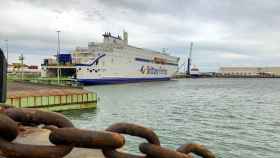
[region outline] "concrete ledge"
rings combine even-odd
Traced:
[[[44,85],[28,83],[14,82],[10,82],[8,85],[8,94],[6,104],[16,107],[23,108],[34,108],[42,110],[55,111],[77,110],[78,109],[95,109],[97,105],[97,94],[93,92],[89,92],[89,91],[77,88],[65,87],[57,87],[49,85]]]
[[[48,139],[50,132],[49,130],[45,129],[41,129],[29,127],[23,127],[22,130],[17,138],[14,142],[20,143],[23,144],[43,145],[51,145],[51,144]],[[104,155],[103,155],[101,150],[91,149],[78,148],[74,148],[65,158],[104,158]],[[1,158],[1,150],[0,152],[0,158]]]

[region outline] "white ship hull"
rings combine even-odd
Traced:
[[[77,64],[76,72],[77,76],[76,77],[78,82],[85,84],[103,84],[126,83],[148,81],[164,81],[169,80],[176,74],[178,66],[178,62],[179,58],[158,52],[153,51],[145,49],[133,47],[126,44],[125,41],[105,34],[103,43],[89,45],[89,50],[91,50],[87,57],[89,59],[86,64]],[[78,56],[84,56],[81,52]]]
[[[142,58],[136,58],[129,60],[118,61],[119,57],[112,57],[104,55],[91,62],[93,63],[78,65],[77,68],[77,81],[86,84],[103,84],[126,83],[136,82],[149,81],[163,81],[170,80],[170,78],[174,76],[177,70],[177,65],[169,65],[157,64],[147,60],[140,61],[138,60]]]

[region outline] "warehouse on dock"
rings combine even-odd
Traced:
[[[229,75],[232,76],[256,76],[263,75],[280,76],[280,67],[221,67],[220,69],[220,73],[225,76]]]
[[[40,70],[37,65],[29,65],[18,63],[11,63],[13,64],[8,64],[7,72],[10,73],[18,73],[22,72],[27,73],[38,73],[36,74],[40,73]]]

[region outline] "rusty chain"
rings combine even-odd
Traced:
[[[49,112],[32,109],[20,108],[9,108],[2,108],[0,114],[0,155],[9,158],[62,158],[71,152],[74,147],[96,149],[100,149],[106,158],[192,158],[191,153],[206,158],[215,158],[214,154],[201,145],[197,144],[185,144],[179,147],[176,151],[165,148],[161,146],[157,135],[153,130],[139,125],[127,123],[121,123],[113,124],[104,131],[95,131],[75,128],[71,122],[62,115],[54,112]],[[19,124],[31,126],[45,125],[51,132],[49,136],[49,140],[53,145],[34,145],[20,144],[12,142],[18,137]],[[142,155],[135,155],[119,151],[118,149],[122,148],[125,143],[125,137],[121,134],[125,134],[146,139],[148,143],[143,143],[139,145],[139,149]]]

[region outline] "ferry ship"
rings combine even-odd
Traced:
[[[93,42],[89,42],[87,47],[77,47],[71,55],[72,59],[72,64],[74,64],[76,69],[75,76],[76,80],[81,83],[86,85],[105,84],[126,83],[148,81],[164,81],[169,80],[174,77],[178,69],[179,58],[174,56],[169,55],[165,52],[161,52],[135,47],[128,44],[128,33],[124,31],[122,37],[118,35],[116,36],[111,35],[111,33],[107,32],[103,34],[103,42],[97,43]]]

